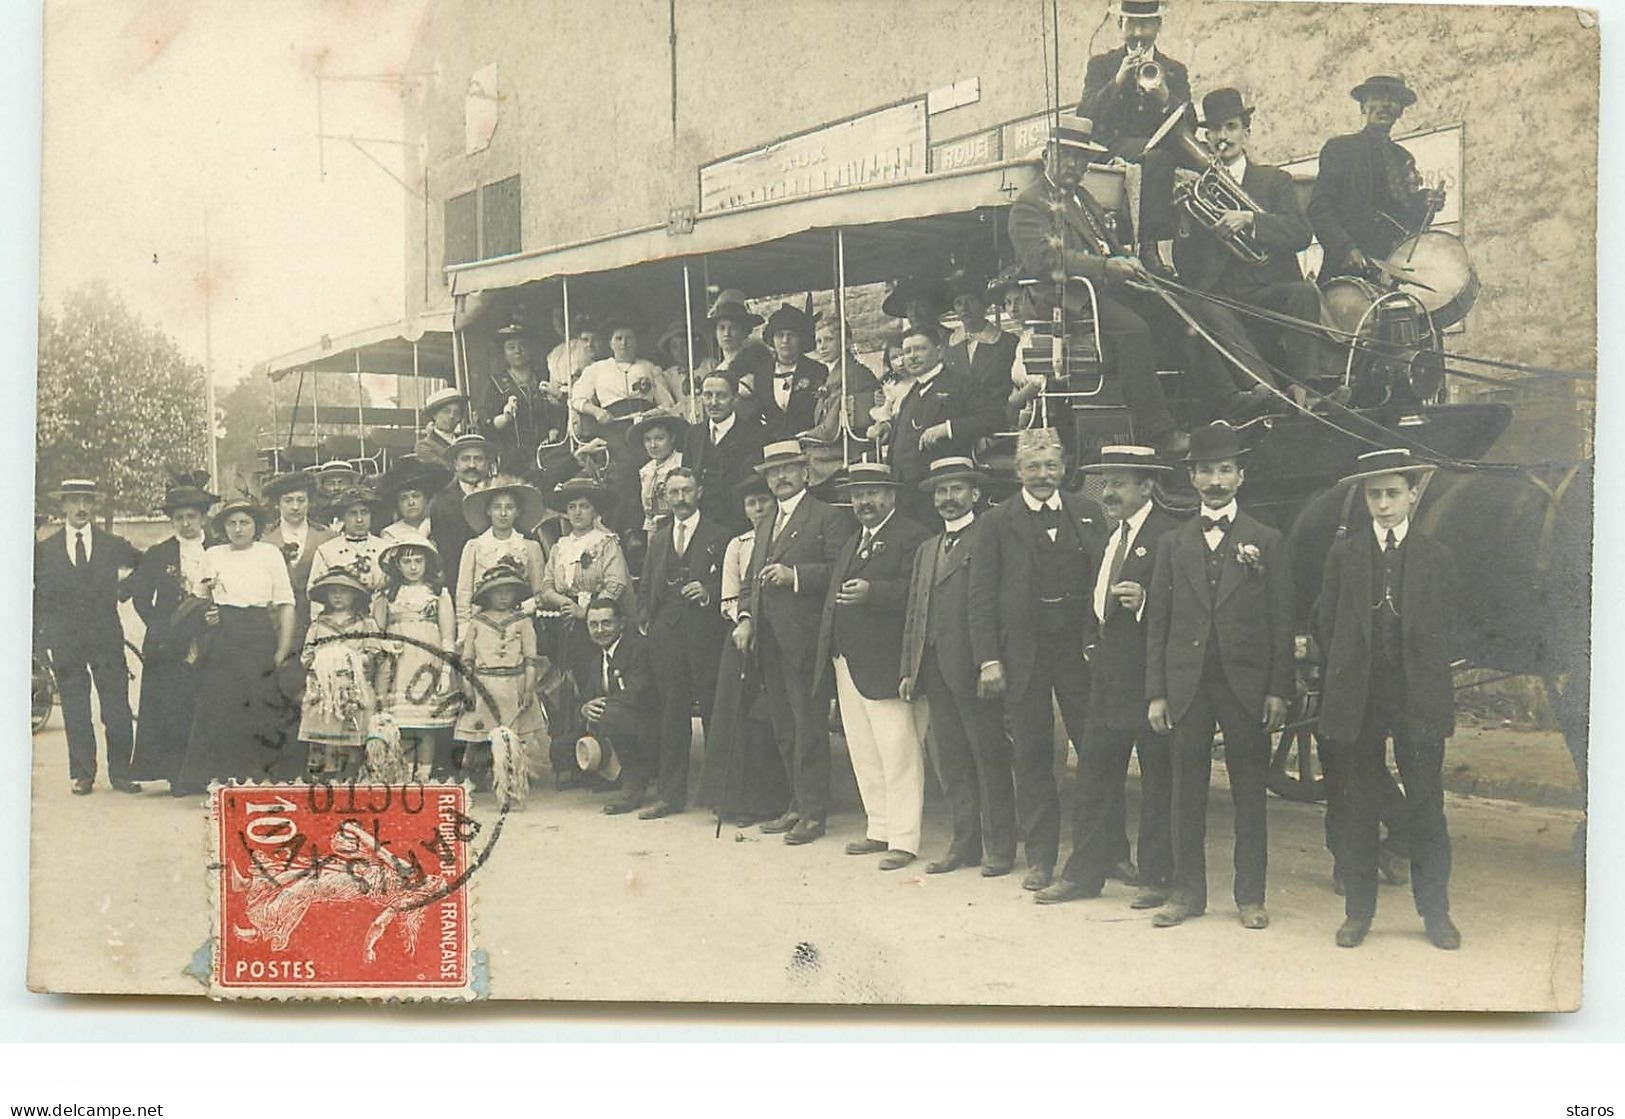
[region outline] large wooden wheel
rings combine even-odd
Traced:
[[[1286,726],[1279,734],[1273,749],[1267,780],[1267,789],[1284,799],[1302,803],[1323,802],[1327,797],[1324,773],[1318,753],[1319,741],[1316,722],[1320,700],[1319,690],[1306,689],[1299,691],[1289,713]]]
[[[43,728],[49,720],[52,709],[56,701],[56,685],[54,675],[49,667],[42,659],[35,657],[32,663],[31,690],[31,730],[36,732]]]

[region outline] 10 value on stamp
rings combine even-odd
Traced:
[[[469,902],[470,843],[481,828],[467,816],[467,791],[462,785],[237,785],[210,789],[215,880],[211,905],[214,922],[210,994],[222,998],[350,998],[463,999],[476,997]]]

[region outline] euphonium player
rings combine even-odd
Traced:
[[[1253,109],[1235,88],[1220,88],[1204,96],[1198,127],[1204,129],[1217,166],[1240,188],[1245,200],[1259,207],[1225,209],[1211,229],[1192,219],[1175,245],[1175,262],[1182,280],[1191,287],[1311,323],[1319,321],[1319,297],[1314,285],[1304,280],[1296,254],[1309,246],[1312,230],[1298,202],[1290,176],[1281,169],[1252,160],[1247,153]],[[1319,336],[1313,332],[1277,326],[1241,315],[1250,334],[1258,341],[1278,340],[1291,376],[1302,379],[1317,373]],[[1260,264],[1241,259],[1225,245],[1225,239],[1239,234],[1266,257]]]

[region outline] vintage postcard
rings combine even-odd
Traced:
[[[1599,15],[1585,8],[1171,0],[553,0],[230,3],[55,0],[45,6],[45,123],[34,557],[29,987],[37,992],[190,995],[227,1000],[477,1000],[1570,1011],[1583,1002],[1598,213]]]

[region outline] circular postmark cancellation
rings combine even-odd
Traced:
[[[415,780],[410,760],[403,767],[397,735],[367,742],[359,772],[343,780],[212,785],[210,791],[213,886],[210,905],[214,931],[209,992],[218,998],[371,998],[464,999],[480,997],[473,954],[469,880],[492,857],[512,801],[499,795],[493,818],[477,819],[469,786],[452,778]],[[403,644],[428,653],[396,693],[440,716],[454,715],[469,701],[495,708],[489,689],[456,656],[408,635],[342,635],[317,638],[306,647],[365,642],[374,664],[374,682],[396,666]],[[279,674],[279,689],[289,703],[299,703],[300,693]]]

